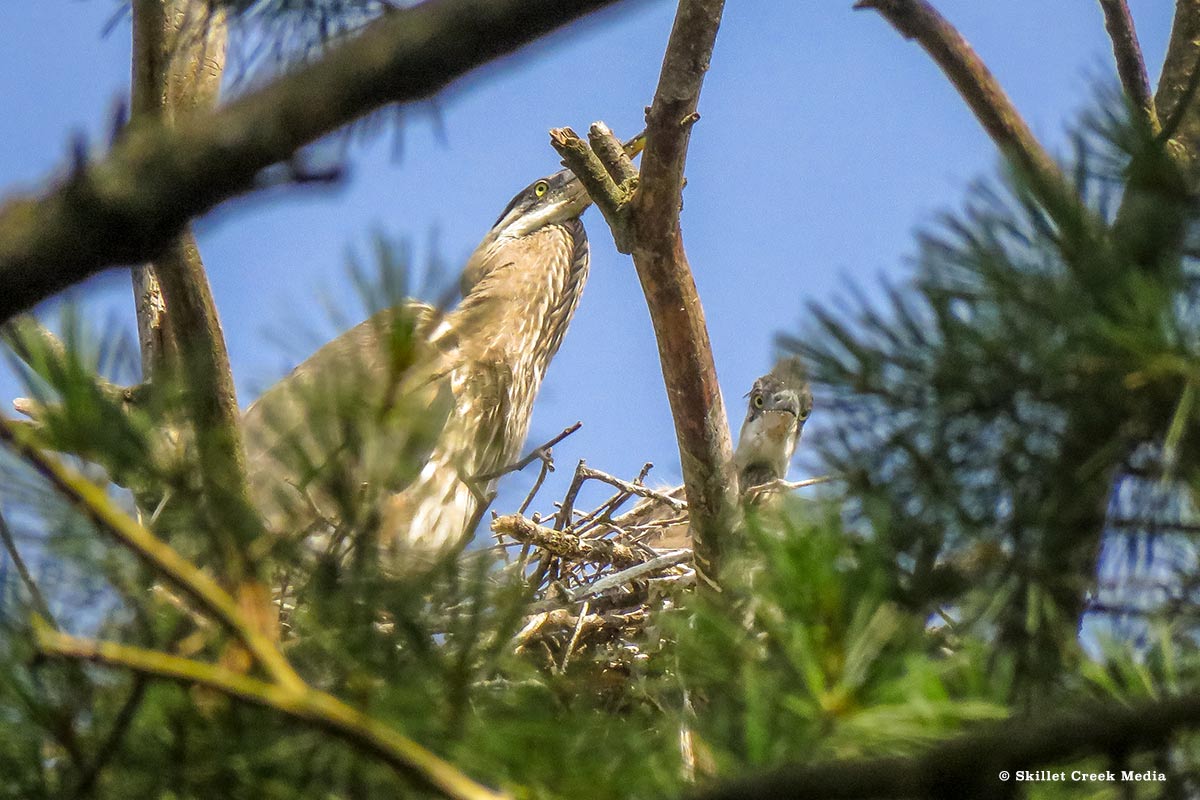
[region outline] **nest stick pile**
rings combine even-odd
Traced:
[[[534,584],[535,600],[514,643],[518,650],[543,655],[551,668],[564,671],[571,660],[586,651],[612,669],[646,657],[644,629],[653,612],[672,605],[676,593],[694,581],[687,531],[687,506],[682,487],[660,491],[644,485],[651,466],[647,463],[633,480],[625,480],[593,468],[581,461],[565,494],[550,514],[527,513],[553,464],[549,446],[565,438],[562,434],[530,455],[542,459],[541,473],[517,513],[493,515],[490,528],[505,552],[520,549],[512,563]],[[614,492],[592,509],[584,511],[575,506],[581,490],[588,481],[609,485]]]

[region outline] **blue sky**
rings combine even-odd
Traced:
[[[971,180],[993,172],[997,154],[973,118],[926,55],[871,13],[851,11],[851,0],[729,2],[694,128],[682,225],[707,316],[721,381],[736,433],[743,412],[741,396],[772,361],[774,336],[803,329],[806,302],[840,305],[849,285],[878,286],[879,276],[902,280],[914,248],[912,231],[958,205]],[[351,148],[346,181],[334,188],[306,187],[229,205],[198,224],[199,240],[220,309],[243,405],[313,348],[315,332],[332,336],[325,301],[357,311],[346,270],[348,251],[367,256],[374,231],[411,241],[417,265],[434,253],[455,272],[516,190],[558,166],[546,131],[605,119],[620,135],[635,133],[652,95],[675,4],[658,0],[642,3],[558,37],[441,97],[435,105],[407,109],[402,127]],[[593,210],[585,217],[592,244],[591,276],[582,304],[537,403],[530,445],[580,419],[585,427],[557,449],[559,471],[543,494],[543,507],[564,488],[576,459],[627,477],[652,460],[659,482],[678,481],[678,456],[649,321],[632,263],[615,251],[600,215]],[[127,93],[130,30],[126,19],[103,37],[103,27],[120,5],[112,0],[39,0],[6,4],[0,27],[0,142],[0,192],[34,187],[66,161],[71,133],[82,131],[103,142],[113,106]],[[1007,89],[1037,135],[1057,153],[1065,147],[1065,131],[1092,95],[1095,80],[1115,80],[1099,6],[1087,0],[938,0],[937,6],[973,44]],[[1153,76],[1158,74],[1174,5],[1160,0],[1130,0]],[[126,273],[114,273],[87,284],[85,294],[97,313],[133,318]],[[511,510],[534,476],[509,477],[496,507]],[[16,395],[16,383],[0,375],[0,397]]]

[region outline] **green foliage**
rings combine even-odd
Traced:
[[[1004,716],[1003,681],[981,675],[979,653],[967,647],[952,653],[927,633],[925,619],[907,612],[888,597],[891,569],[887,551],[876,542],[849,535],[842,527],[836,505],[823,503],[796,507],[774,527],[757,520],[751,523],[752,547],[732,574],[743,576],[746,585],[730,587],[746,599],[740,614],[731,618],[724,609],[700,607],[693,612],[680,614],[678,640],[681,681],[705,707],[698,724],[726,772],[806,757],[848,757],[880,752],[911,751],[972,721]]]
[[[389,574],[377,559],[381,500],[416,473],[445,412],[434,397],[420,397],[423,331],[437,320],[437,309],[401,303],[411,288],[392,249],[381,246],[381,281],[360,280],[369,315],[350,352],[330,352],[326,368],[269,393],[247,414],[263,423],[249,443],[254,495],[270,535],[255,557],[267,565],[283,609],[282,650],[305,680],[431,749],[479,780],[523,797],[660,797],[684,792],[688,773],[703,781],[792,762],[919,754],[997,719],[1086,700],[1128,703],[1188,692],[1198,677],[1190,487],[1197,474],[1195,273],[1190,248],[1193,210],[1154,137],[1115,114],[1099,114],[1077,139],[1077,182],[1086,206],[1047,213],[1018,177],[973,192],[965,212],[922,238],[913,287],[888,287],[885,309],[864,302],[848,319],[816,308],[813,329],[795,340],[818,384],[819,454],[842,488],[819,498],[767,504],[752,515],[717,597],[682,588],[649,591],[650,618],[611,637],[521,638],[534,612],[581,610],[549,593],[535,604],[525,565],[480,549],[414,574]],[[127,672],[37,658],[27,626],[33,600],[7,576],[0,672],[0,797],[349,798],[415,794],[411,786],[369,752],[282,714]],[[216,575],[222,541],[203,505],[179,382],[129,396],[99,381],[106,341],[69,315],[61,353],[26,325],[9,332],[40,408],[34,431],[48,447],[80,455],[110,492],[172,546]],[[58,624],[71,631],[216,664],[230,656],[230,636],[160,586],[161,579],[100,539],[94,524],[9,459],[0,498],[24,549],[31,542],[71,569],[107,582],[103,609],[63,608],[67,585],[39,577]],[[1094,754],[1067,769],[1163,769],[1182,797],[1198,753],[1189,736],[1138,751]],[[1039,797],[1159,797],[1162,787],[1040,783],[1027,793]],[[1098,575],[1118,589],[1089,593]],[[1132,606],[1096,615],[1098,601]]]
[[[1185,245],[1194,229],[1195,209],[1161,143],[1122,113],[1103,111],[1088,121],[1076,141],[1076,188],[1089,205],[1049,215],[1019,176],[974,188],[964,213],[921,235],[913,292],[889,287],[883,309],[865,302],[845,319],[814,307],[815,330],[788,343],[803,353],[828,398],[822,407],[833,433],[824,440],[822,458],[847,480],[846,498],[856,526],[883,542],[899,566],[891,596],[915,609],[955,608],[954,616],[1017,655],[1025,689],[1062,683],[1062,667],[1079,659],[1075,635],[1111,511],[1145,529],[1157,513],[1113,489],[1132,474],[1149,472],[1156,483],[1184,478],[1174,491],[1186,497],[1196,467],[1194,389],[1197,351],[1196,272]]]

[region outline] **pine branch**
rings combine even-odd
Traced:
[[[694,539],[694,558],[701,585],[719,592],[720,561],[726,538],[742,524],[730,434],[700,299],[684,248],[679,224],[684,170],[691,128],[700,116],[695,112],[723,10],[723,0],[680,0],[654,99],[647,113],[647,129],[640,178],[632,174],[610,132],[601,124],[592,125],[589,148],[569,128],[552,132],[552,143],[583,182],[609,222],[619,248],[632,254],[655,330],[663,375],[675,425]]]
[[[138,674],[211,689],[243,702],[269,709],[330,733],[358,749],[384,761],[400,774],[453,800],[500,800],[508,795],[493,791],[475,782],[452,765],[384,723],[349,706],[335,697],[304,684],[290,685],[258,680],[228,669],[169,654],[113,642],[94,641],[56,632],[42,624],[34,627],[37,648],[46,656],[126,669]]]
[[[1109,703],[1088,709],[1048,714],[1039,719],[1017,719],[950,740],[916,757],[855,759],[804,765],[792,765],[751,777],[729,781],[693,795],[693,800],[732,800],[736,798],[790,797],[799,800],[836,800],[848,798],[977,797],[1009,797],[1008,789],[998,776],[1001,770],[1013,771],[1035,769],[1090,755],[1104,755],[1160,747],[1177,731],[1200,727],[1200,693],[1133,705]]]
[[[226,626],[271,677],[282,686],[298,687],[302,682],[268,637],[247,620],[234,599],[214,580],[121,510],[102,489],[36,446],[24,430],[15,426],[4,417],[0,417],[0,439],[44,477],[69,504],[144,562],[169,583]]]
[[[1142,112],[1151,130],[1157,133],[1160,126],[1143,55],[1132,16],[1126,0],[1099,0],[1105,19],[1106,29],[1112,44],[1117,70],[1125,93],[1130,103]]]
[[[188,221],[228,199],[254,190],[257,175],[269,166],[290,161],[305,146],[382,106],[425,99],[460,77],[590,13],[614,5],[620,0],[432,0],[388,14],[314,63],[282,77],[216,111],[190,114],[186,127],[175,131],[160,123],[132,126],[101,161],[89,165],[78,151],[72,172],[43,194],[12,197],[0,209],[0,321],[107,267],[144,262],[160,255]]]

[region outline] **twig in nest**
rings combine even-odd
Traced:
[[[687,508],[686,501],[636,483],[630,483],[604,472],[588,467],[581,462],[577,472],[582,478],[598,480],[613,486],[629,494],[657,500],[667,505],[674,510],[681,511]]]
[[[581,635],[604,628],[622,628],[642,625],[648,616],[647,609],[641,608],[626,612],[612,613],[590,613],[585,616],[573,614],[569,609],[559,608],[536,614],[530,617],[521,631],[517,633],[513,640],[513,645],[518,651],[547,629],[561,629],[569,627],[573,630],[582,623],[580,629]]]
[[[571,592],[570,601],[577,601],[629,583],[652,574],[660,570],[686,562],[691,558],[691,550],[683,549],[664,554],[655,558],[600,579],[589,585],[580,587]]]
[[[781,479],[776,479],[765,483],[750,487],[744,492],[744,499],[749,500],[754,500],[763,495],[767,494],[791,491],[829,482],[834,479],[834,476],[822,476],[814,478],[791,482]]]
[[[571,637],[565,649],[559,669],[559,673],[565,673],[570,660],[571,655],[577,645],[585,623],[590,607],[590,602],[585,600],[581,607],[576,624]]]
[[[483,483],[497,479],[512,472],[520,471],[534,461],[540,459],[549,471],[554,471],[552,452],[552,447],[556,445],[577,431],[582,427],[582,422],[578,421],[563,430],[559,434],[533,450],[520,460],[500,469],[490,473],[485,473],[474,476],[474,480]]]
[[[626,567],[642,563],[643,559],[630,547],[613,541],[600,539],[583,539],[576,535],[537,524],[518,514],[497,516],[491,523],[491,530],[495,533],[508,536],[518,541],[538,547],[547,553],[570,561],[588,561],[599,564]]]

